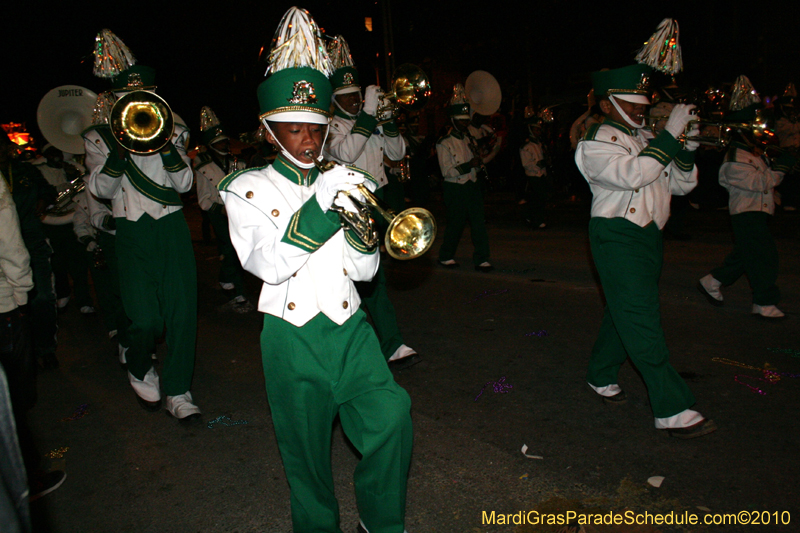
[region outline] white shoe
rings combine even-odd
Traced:
[[[193,399],[191,394],[188,390],[186,393],[175,396],[167,396],[165,406],[168,412],[174,417],[180,420],[195,419],[199,418],[201,414],[200,408],[193,404]]]
[[[783,312],[774,305],[760,306],[756,304],[753,304],[752,311],[753,314],[757,314],[763,317],[768,318],[781,318],[785,316]]]
[[[220,282],[220,285],[223,290],[233,290],[235,287],[233,283],[229,283],[225,282],[226,283]]]
[[[86,315],[91,314],[95,314],[96,312],[95,308],[91,306],[84,306],[80,308],[80,313]]]
[[[65,308],[70,300],[69,296],[66,297],[58,299],[56,303],[58,308],[61,309]]]
[[[145,375],[143,380],[140,380],[135,377],[128,371],[129,380],[138,397],[147,402],[151,403],[160,402],[161,398],[159,377],[152,366]]]
[[[708,274],[699,280],[699,284],[706,296],[712,304],[717,305],[721,304],[723,301],[723,296],[720,290],[722,283],[716,279],[710,274]]]
[[[416,351],[404,344],[400,346],[388,360],[389,362],[399,360],[413,355],[417,353]]]
[[[108,334],[109,339],[112,339],[118,334],[118,330],[116,329],[109,331]]]

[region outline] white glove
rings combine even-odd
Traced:
[[[348,211],[352,213],[358,213],[358,210],[353,202],[344,194],[340,193],[334,198],[333,205],[343,208]],[[348,192],[355,200],[365,204],[365,200],[363,196],[357,189],[353,189],[348,191]]]
[[[379,86],[371,85],[365,89],[365,97],[363,111],[371,116],[375,116],[383,93]]]
[[[94,251],[98,246],[97,242],[93,240],[89,242],[86,249],[87,252],[94,252]]]
[[[690,128],[686,135],[687,138],[698,137],[700,133],[700,129],[699,124],[693,124]],[[688,140],[684,142],[684,149],[688,151],[694,151],[700,146],[700,142]]]
[[[324,211],[328,211],[340,191],[354,189],[355,185],[362,183],[365,180],[364,175],[348,169],[344,166],[338,165],[332,169],[324,173],[317,179],[316,184],[317,189],[315,194],[320,207]]]
[[[682,135],[683,135],[687,125],[692,121],[697,119],[696,115],[691,114],[691,110],[695,109],[695,105],[680,104],[676,104],[672,111],[666,124],[665,129],[677,139]]]

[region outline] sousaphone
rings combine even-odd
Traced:
[[[500,86],[496,79],[488,72],[482,70],[478,70],[473,72],[467,77],[465,85],[465,92],[472,111],[481,115],[490,116],[497,112],[500,107],[502,99],[502,94]]]
[[[48,142],[61,151],[72,154],[84,154],[84,143],[81,133],[92,124],[92,117],[97,94],[90,90],[76,85],[64,85],[53,89],[46,94],[40,102],[37,111],[37,124],[43,136]]]

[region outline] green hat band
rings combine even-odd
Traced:
[[[322,72],[309,67],[283,69],[274,73],[259,85],[257,92],[261,114],[259,118],[266,119],[275,114],[287,112],[307,112],[330,117],[330,108],[332,91],[330,82]]]
[[[449,105],[447,109],[448,116],[452,117],[460,115],[466,115],[468,118],[470,114],[470,107],[469,103],[459,104]]]
[[[643,64],[636,64],[625,67],[616,69],[593,72],[591,76],[595,94],[598,97],[606,96],[612,94],[627,94],[648,95],[649,91],[649,79],[652,72],[652,68]]]
[[[740,110],[739,110],[728,113],[725,117],[725,121],[736,122],[753,122],[762,106],[761,104],[752,104]]]
[[[112,90],[117,91],[128,90],[132,91],[137,90],[147,90],[155,88],[155,71],[153,68],[141,65],[134,65],[111,79],[112,86]]]
[[[220,137],[225,135],[223,130],[221,126],[216,126],[201,132],[201,143],[205,145],[210,145],[215,138]]]
[[[330,82],[334,92],[344,88],[353,87],[360,87],[360,83],[358,73],[354,67],[349,66],[337,69],[331,77]]]

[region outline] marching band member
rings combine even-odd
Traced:
[[[477,271],[484,272],[491,272],[494,268],[489,262],[489,242],[485,222],[483,198],[480,186],[477,181],[478,170],[482,167],[485,161],[473,149],[474,144],[469,141],[470,106],[466,99],[463,86],[457,83],[447,111],[453,126],[447,134],[436,142],[436,150],[441,172],[444,178],[443,189],[444,199],[447,210],[447,224],[443,242],[439,251],[439,263],[448,268],[454,268],[460,265],[453,259],[465,225],[469,221],[474,249],[473,262]]]
[[[525,220],[532,228],[545,229],[544,213],[551,187],[551,179],[548,175],[547,163],[544,148],[541,142],[542,128],[542,119],[533,113],[532,115],[526,119],[529,134],[520,150],[520,158],[522,167],[526,177],[525,197]]]
[[[693,160],[697,143],[688,141],[683,149],[677,140],[693,117],[692,106],[676,105],[663,132],[648,143],[642,132],[645,125],[644,110],[649,103],[647,85],[650,67],[639,64],[622,68],[592,73],[594,92],[605,118],[602,124],[591,126],[576,150],[575,161],[593,193],[589,231],[591,250],[606,298],[606,306],[601,328],[590,359],[587,380],[592,389],[611,405],[626,402],[626,394],[618,384],[618,370],[629,356],[647,385],[656,428],[680,438],[695,438],[716,430],[716,424],[689,408],[696,402],[687,385],[671,365],[660,320],[658,282],[663,259],[661,231],[668,219],[670,194],[685,194],[697,185],[697,173]]]
[[[69,301],[71,292],[73,293],[77,306],[82,314],[89,315],[94,314],[95,310],[90,293],[88,275],[89,267],[82,246],[76,241],[72,219],[68,218],[45,216],[43,227],[53,250],[51,261],[55,282],[58,309],[64,309]],[[48,142],[42,149],[42,157],[33,162],[48,182],[60,193],[67,189],[70,182],[81,175],[84,170],[80,164],[64,162],[63,152]],[[70,286],[70,277],[72,281],[72,290]]]
[[[228,227],[228,219],[217,186],[226,175],[236,170],[234,161],[230,156],[230,140],[223,130],[220,122],[211,108],[204,106],[201,111],[201,150],[192,162],[196,178],[198,204],[208,215],[216,237],[220,260],[219,284],[224,290],[230,292],[233,296],[226,306],[239,313],[245,313],[253,310],[253,305],[244,297],[244,283],[241,266],[231,243]]]
[[[363,107],[358,73],[354,66],[346,43],[340,35],[331,47],[333,63],[336,69],[330,79],[333,89],[334,116],[330,125],[330,132],[325,148],[325,154],[331,159],[344,164],[351,164],[368,172],[378,183],[377,197],[383,200],[388,180],[384,170],[384,156],[392,161],[401,161],[405,155],[406,146],[394,119],[379,126],[376,115],[381,99],[381,89],[373,85],[366,87]],[[370,315],[385,358],[393,368],[404,369],[421,362],[421,357],[416,351],[405,344],[398,326],[396,314],[388,295],[384,268],[380,266],[377,275],[369,283],[359,283],[357,287],[364,306]]]
[[[190,391],[194,367],[197,326],[197,293],[196,266],[190,233],[183,214],[180,195],[191,188],[193,176],[185,146],[188,129],[176,121],[172,136],[160,150],[147,155],[141,155],[128,151],[119,144],[108,125],[95,125],[84,132],[89,191],[98,197],[111,200],[113,215],[116,221],[116,244],[122,301],[131,323],[128,331],[130,346],[126,356],[129,380],[143,409],[155,411],[161,407],[162,391],[166,396],[166,409],[175,418],[186,421],[198,420],[201,415]],[[112,78],[113,91],[119,95],[136,90],[154,89],[154,70],[145,66],[132,64]],[[153,365],[151,354],[155,353],[156,341],[166,325],[167,354],[160,379]],[[107,55],[100,55],[98,47],[110,51],[124,45],[107,29],[98,38],[110,42],[96,47],[96,72],[105,66],[102,62]]]
[[[74,214],[74,230],[79,242],[84,246],[87,260],[91,267],[93,281],[100,308],[101,315],[110,339],[116,338],[118,355],[121,364],[126,364],[126,355],[129,345],[127,330],[130,322],[125,313],[120,292],[119,273],[116,248],[116,222],[108,200],[102,201],[87,191],[83,191],[74,198],[76,208]]]
[[[261,343],[265,380],[274,428],[290,488],[293,528],[296,533],[341,532],[331,470],[331,436],[334,419],[339,416],[345,433],[363,457],[355,472],[355,491],[364,533],[403,533],[406,487],[412,440],[409,396],[394,380],[383,358],[376,335],[366,320],[354,282],[369,280],[377,272],[380,254],[366,248],[354,232],[341,226],[339,214],[330,208],[335,204],[354,209],[338,192],[354,189],[358,183],[373,188],[377,185],[366,171],[340,165],[322,174],[315,166],[314,159],[320,161],[329,121],[331,86],[326,76],[332,69],[326,56],[309,56],[320,48],[318,43],[305,43],[305,36],[322,39],[308,13],[292,7],[284,16],[276,36],[267,79],[258,88],[261,119],[267,129],[267,139],[281,152],[271,166],[242,171],[228,176],[218,185],[229,216],[231,239],[245,269],[264,280],[258,308],[265,315]]]
[[[719,183],[729,191],[729,212],[734,235],[734,249],[725,259],[724,264],[700,279],[698,288],[713,305],[722,305],[723,299],[720,287],[734,284],[744,273],[750,282],[753,298],[752,313],[761,317],[774,320],[786,316],[776,305],[780,299],[780,291],[776,284],[778,271],[778,249],[767,225],[775,210],[774,189],[796,163],[796,157],[790,152],[785,152],[771,164],[763,157],[763,151],[749,132],[739,129],[736,140],[731,143],[719,172]],[[738,99],[734,92],[731,97],[731,107],[732,111],[726,119],[735,122],[751,122],[755,120],[759,102],[748,102],[746,106],[737,105]],[[740,77],[742,83],[750,84],[746,77]]]

